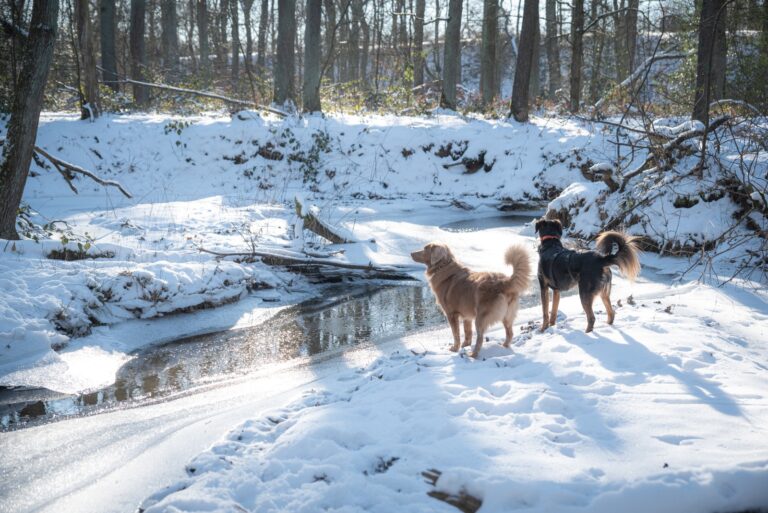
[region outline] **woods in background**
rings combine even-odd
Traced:
[[[765,111],[768,44],[768,2],[764,0],[716,0],[661,2],[624,0],[302,0],[61,0],[52,78],[46,86],[48,108],[79,108],[83,118],[98,116],[101,110],[202,108],[208,104],[191,96],[184,99],[150,84],[159,84],[209,92],[258,104],[276,104],[280,109],[417,112],[436,107],[509,115],[524,121],[531,106],[557,108],[564,112],[610,112],[632,103],[651,104],[706,121],[709,102],[726,97],[742,99]],[[34,0],[4,0],[0,6],[3,35],[0,51],[9,57],[0,63],[0,109],[9,113],[18,83]]]

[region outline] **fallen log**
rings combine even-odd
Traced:
[[[304,228],[322,237],[335,244],[343,244],[357,242],[352,238],[341,233],[341,231],[332,227],[323,221],[313,212],[311,206],[306,209],[300,198],[295,197],[295,210],[298,217],[302,219]]]
[[[198,251],[220,257],[259,258],[264,264],[291,268],[324,266],[329,267],[357,271],[384,276],[394,279],[413,279],[409,273],[420,270],[415,266],[377,266],[372,263],[366,264],[356,264],[334,260],[318,258],[305,258],[298,255],[283,254],[256,250],[245,252],[222,252],[210,250],[199,246]]]

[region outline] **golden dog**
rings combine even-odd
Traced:
[[[482,346],[485,330],[494,323],[502,322],[506,332],[504,347],[509,347],[513,336],[513,322],[517,312],[520,295],[528,289],[532,274],[532,268],[529,255],[523,246],[515,245],[510,247],[505,254],[505,262],[514,268],[511,277],[502,273],[490,272],[473,272],[458,262],[445,244],[429,243],[422,250],[411,253],[413,260],[427,265],[426,276],[437,301],[447,318],[453,333],[454,342],[451,351],[458,351],[460,347],[460,334],[459,321],[463,320],[465,337],[463,347],[470,346],[472,337],[472,321],[474,320],[477,333],[475,346],[470,356],[477,357]]]

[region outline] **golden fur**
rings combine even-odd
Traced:
[[[445,244],[429,243],[422,250],[411,253],[413,260],[427,265],[426,276],[437,301],[447,318],[452,329],[454,342],[451,348],[454,352],[460,349],[460,336],[459,321],[463,320],[465,338],[462,347],[471,345],[473,319],[477,333],[475,346],[470,356],[477,357],[482,346],[486,329],[497,322],[502,322],[506,332],[504,347],[509,347],[513,336],[512,328],[519,304],[519,296],[528,289],[532,274],[532,268],[530,258],[525,248],[518,245],[510,246],[505,255],[505,262],[513,268],[513,274],[509,276],[502,273],[490,272],[473,272],[458,262]]]

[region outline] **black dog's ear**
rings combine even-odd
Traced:
[[[534,227],[535,229],[535,233],[538,233],[545,222],[545,220],[544,219],[540,219],[535,223]]]
[[[561,235],[562,235],[563,231],[563,227],[562,222],[558,219],[555,219],[551,220],[556,226],[558,234]]]

